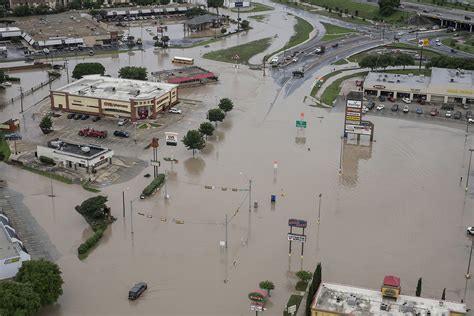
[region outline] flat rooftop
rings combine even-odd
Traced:
[[[54,148],[57,152],[61,152],[75,156],[82,157],[89,159],[105,153],[110,151],[110,149],[94,145],[73,143],[57,139],[56,140],[52,140],[47,143],[49,148]]]
[[[461,70],[441,68],[432,68],[431,84],[435,85],[452,85],[454,84],[460,86],[465,86],[471,89],[474,84],[474,72],[469,70]]]
[[[160,81],[174,84],[186,83],[191,81],[208,79],[213,80],[217,80],[218,76],[214,73],[197,66],[190,66],[181,68],[166,70],[155,72],[153,72],[150,74]]]
[[[17,256],[19,255],[17,248],[11,241],[5,230],[4,226],[6,221],[3,217],[0,223],[0,260]],[[0,214],[4,215],[1,208],[0,209]]]
[[[364,81],[364,89],[377,88],[373,86],[378,86],[383,89],[391,89],[395,90],[397,89],[405,91],[409,91],[413,89],[418,89],[425,92],[428,88],[430,83],[431,77],[419,76],[412,75],[408,74],[393,74],[389,73],[369,72],[366,77]]]
[[[139,100],[144,100],[151,99],[155,97],[159,97],[176,87],[178,85],[155,82],[134,80],[108,77],[97,75],[84,76],[84,77],[61,88],[52,91],[55,92],[65,92],[74,95],[99,98],[122,101]]]
[[[462,313],[466,313],[466,308],[465,304],[410,296],[400,295],[397,300],[382,298],[381,292],[367,289],[343,285],[328,283],[322,283],[316,295],[312,304],[313,309],[340,313],[349,315],[402,315],[406,316],[427,315],[428,310],[433,315],[449,315],[449,311]],[[381,310],[381,304],[391,305],[389,311]]]
[[[109,35],[110,30],[105,29],[100,23],[92,20],[90,16],[83,13],[69,11],[67,12],[56,14],[19,17],[15,17],[15,23],[14,25],[30,35],[35,41],[42,41],[57,37],[80,38],[91,36],[104,36]]]

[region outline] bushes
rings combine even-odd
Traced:
[[[39,159],[42,163],[53,166],[56,164],[54,160],[48,157],[44,156],[40,156]]]
[[[99,242],[102,237],[104,232],[107,227],[108,226],[104,224],[100,224],[95,226],[96,228],[94,229],[95,233],[83,243],[78,247],[78,254],[80,255],[84,255]]]
[[[143,197],[147,197],[153,194],[156,189],[160,187],[164,183],[165,179],[165,175],[163,174],[158,174],[158,176],[142,191],[142,195]]]

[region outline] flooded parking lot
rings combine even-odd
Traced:
[[[302,82],[291,94],[279,94],[279,87],[270,76],[243,68],[236,70],[229,65],[202,60],[202,66],[220,72],[220,84],[180,90],[180,97],[203,101],[203,107],[189,108],[171,128],[181,134],[205,121],[205,111],[222,97],[234,99],[235,106],[223,123],[218,123],[216,136],[209,137],[206,148],[194,157],[181,143],[176,147],[160,146],[159,159],[172,156],[178,160],[172,171],[169,163],[162,162],[160,169],[169,173],[166,189],[171,198],[164,200],[163,191],[145,200],[136,199],[149,180],[142,175],[152,172],[152,167],[145,168],[139,176],[127,182],[106,187],[101,193],[108,196],[113,215],[118,219],[105,234],[99,245],[86,260],[80,261],[76,254],[78,245],[91,234],[88,225],[73,207],[93,194],[68,185],[54,182],[55,199],[48,197],[50,183],[48,179],[2,164],[0,172],[9,182],[10,189],[23,193],[23,201],[62,256],[58,260],[65,281],[64,294],[56,305],[42,311],[41,315],[250,315],[247,293],[257,287],[260,281],[267,279],[275,283],[267,314],[276,315],[281,313],[296,282],[294,272],[302,269],[313,270],[317,262],[323,262],[323,280],[377,289],[386,274],[401,277],[403,294],[414,294],[418,277],[423,277],[423,296],[438,298],[447,287],[446,299],[473,303],[473,285],[463,277],[468,263],[471,241],[464,229],[473,223],[472,204],[473,188],[466,192],[458,179],[465,176],[473,138],[455,125],[444,126],[424,120],[417,121],[371,115],[367,116],[375,125],[375,142],[371,144],[364,138],[359,144],[351,137],[340,145],[344,116],[339,107],[329,110],[305,106],[302,101],[311,88],[311,80]],[[307,241],[303,259],[295,246],[292,257],[288,256],[287,222],[290,217],[308,220]],[[114,140],[108,146],[144,160],[151,160],[151,152],[135,146],[128,138],[121,148]],[[138,301],[127,301],[127,293],[133,283],[146,281],[150,287]],[[64,120],[57,124],[75,138],[76,128],[83,122]],[[113,70],[129,63],[127,53],[113,60],[103,59]],[[155,65],[168,66],[166,59],[147,51],[141,55]],[[252,179],[252,201],[259,201],[259,208],[248,210],[248,181]],[[309,127],[301,132],[294,127],[302,111]],[[225,240],[225,215],[229,218],[227,252],[218,243]],[[321,223],[317,224],[318,194],[322,194]],[[28,138],[34,136],[33,122],[26,116]],[[140,64],[139,54],[131,56],[131,64]],[[199,56],[201,48],[189,51],[188,56]],[[106,128],[114,129],[113,121],[104,120]],[[125,218],[122,206],[122,190],[125,195]],[[270,202],[271,194],[278,196],[275,205]],[[168,55],[179,54],[181,50],[171,50]],[[223,191],[222,187],[239,189]]]

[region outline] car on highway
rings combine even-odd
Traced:
[[[405,113],[408,113],[409,112],[409,108],[406,104],[403,109],[404,114]]]
[[[140,282],[136,284],[129,290],[128,300],[134,300],[138,299],[147,288],[147,284],[144,282]]]
[[[447,112],[446,110],[445,117],[450,118],[452,115],[452,111],[448,110]]]
[[[401,31],[397,33],[397,36],[401,36],[404,35],[404,32]]]
[[[75,114],[76,113],[70,113],[67,115],[67,119],[71,119],[74,118]]]
[[[471,235],[474,235],[474,227],[470,226],[471,227],[467,227],[467,233]]]
[[[432,116],[436,116],[440,113],[439,112],[437,108],[432,108],[430,112],[430,115]]]
[[[114,131],[113,135],[117,137],[128,138],[130,136],[128,132],[124,131],[123,131],[118,130]]]
[[[404,98],[401,100],[405,103],[410,104],[411,102],[412,101],[408,98]]]
[[[457,51],[455,49],[451,48],[451,52],[453,53],[457,53]]]
[[[456,111],[453,117],[453,118],[458,120],[462,118],[462,113],[460,111]]]
[[[398,104],[394,104],[391,108],[392,113],[393,112],[397,112],[399,108],[399,105]]]
[[[336,43],[332,44],[333,49],[334,48],[336,48],[340,45],[337,43]]]
[[[442,43],[438,41],[439,42],[436,42],[437,47],[438,46],[441,46],[442,44]]]
[[[377,111],[378,109],[379,111],[384,109],[385,108],[384,104],[380,104],[376,107]]]
[[[171,107],[173,108],[170,108],[169,113],[177,114],[181,114],[182,112],[182,110],[175,107]]]
[[[423,114],[422,108],[419,108],[419,106],[416,110],[416,114]]]

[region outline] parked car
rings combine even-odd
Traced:
[[[423,114],[422,108],[417,108],[416,110],[416,114]]]
[[[453,118],[454,116],[454,119],[458,119],[457,120],[462,118],[462,113],[459,111],[458,111],[454,114]]]
[[[340,45],[338,43],[334,43],[332,46],[334,48],[336,48]]]
[[[393,96],[389,96],[388,99],[388,101],[393,102],[395,102],[396,101],[394,97]]]
[[[379,96],[378,100],[379,98],[379,101],[383,102],[387,99],[383,96]]]
[[[467,233],[471,234],[469,235],[474,235],[474,227],[470,226],[472,227],[467,227]]]
[[[431,112],[430,110],[430,115],[433,116],[437,116],[439,113],[438,109],[436,108],[432,108]]]
[[[368,110],[370,110],[374,108],[375,106],[375,102],[373,101],[369,101],[368,105],[367,106]]]
[[[408,98],[404,98],[401,100],[405,103],[410,104],[412,101]]]
[[[409,112],[409,108],[406,104],[403,109],[404,114],[405,113],[408,113]]]
[[[448,119],[449,118],[452,116],[452,111],[448,110],[449,111],[446,111],[445,115]]]
[[[75,114],[76,113],[70,113],[67,115],[67,119],[71,119],[74,118]]]
[[[175,107],[171,107],[173,108],[170,108],[169,113],[177,114],[181,114],[182,112],[182,110]]]
[[[114,136],[118,137],[127,138],[129,137],[129,133],[125,131],[123,131],[117,130],[113,132]]]
[[[81,129],[78,133],[79,136],[89,137],[93,137],[97,138],[102,139],[107,137],[107,131],[104,130],[104,131],[95,130],[90,128],[84,128],[86,129]]]
[[[84,114],[81,116],[81,120],[87,120],[90,116],[86,114]]]
[[[74,116],[74,120],[79,120],[82,116],[82,114],[75,114]]]
[[[384,109],[385,105],[384,107],[384,104],[379,104],[376,108],[377,110],[381,110]]]
[[[399,105],[398,104],[394,104],[391,108],[391,111],[396,112],[398,111],[399,107]]]
[[[422,98],[420,98],[417,100],[417,104],[418,103],[422,105],[424,105],[426,102],[426,100]]]
[[[93,122],[96,122],[100,120],[101,118],[98,116],[93,116],[92,119]]]
[[[474,118],[469,118],[468,121],[470,123],[474,123]]]
[[[119,119],[118,124],[117,122],[118,126],[123,126],[128,123],[128,119]]]
[[[370,110],[365,106],[363,106],[362,109],[362,113],[365,114]]]
[[[140,282],[136,284],[129,290],[128,300],[134,300],[138,299],[147,288],[147,284],[144,282]]]
[[[466,119],[472,118],[472,111],[468,110],[470,111],[466,111],[465,116],[466,114]]]

